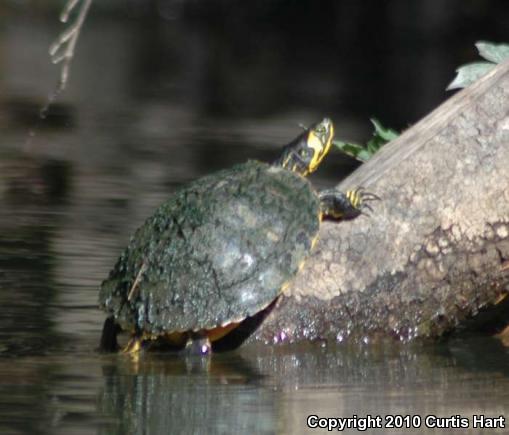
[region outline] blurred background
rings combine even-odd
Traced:
[[[449,96],[445,89],[458,65],[478,59],[474,45],[477,40],[507,41],[509,4],[503,0],[451,0],[363,2],[352,0],[260,0],[248,3],[229,0],[111,0],[94,2],[79,40],[67,90],[53,107],[48,120],[40,125],[42,129],[54,128],[75,135],[84,135],[98,127],[107,138],[101,140],[95,130],[92,141],[87,138],[86,160],[95,157],[102,160],[109,151],[116,156],[128,153],[130,146],[143,149],[164,146],[164,162],[175,157],[175,148],[183,148],[175,173],[166,175],[170,184],[231,164],[247,157],[272,159],[280,146],[296,135],[299,123],[306,125],[328,115],[334,119],[341,139],[365,142],[372,132],[369,117],[377,117],[385,125],[401,130],[414,123]],[[47,53],[49,45],[65,27],[56,18],[65,1],[59,0],[4,0],[0,6],[0,57],[0,126],[23,132],[31,128],[38,111],[57,80],[59,68],[50,64]],[[356,161],[337,158],[325,166],[322,178],[342,176],[356,166]],[[37,151],[56,153],[57,145],[39,137],[33,143]],[[70,144],[66,152],[70,154],[80,153],[78,145]],[[135,155],[136,164],[146,160]]]
[[[133,104],[139,116],[154,117],[142,112],[159,105],[175,107],[192,114],[197,128],[203,119],[229,124],[232,119],[236,130],[240,122],[274,126],[277,119],[301,122],[328,114],[350,135],[362,139],[368,128],[368,117],[377,116],[386,124],[401,129],[416,121],[446,98],[445,87],[452,80],[456,66],[477,59],[473,43],[479,40],[507,41],[509,4],[503,0],[447,0],[411,1],[401,0],[357,2],[353,0],[322,0],[318,1],[262,0],[247,3],[229,0],[111,0],[94,2],[79,42],[68,91],[60,100],[72,105],[78,119],[90,105],[118,116]],[[63,28],[56,19],[63,0],[4,0],[0,8],[2,27],[2,97],[42,103],[56,78],[57,69],[50,66],[46,55],[49,44]],[[167,124],[175,121],[168,116]]]
[[[177,186],[199,176],[250,158],[274,160],[282,146],[300,133],[300,127],[329,116],[335,121],[338,138],[359,142],[368,140],[372,131],[370,116],[399,131],[413,124],[451,95],[445,89],[458,66],[478,59],[475,41],[509,42],[509,2],[505,0],[390,0],[386,1],[328,0],[260,0],[249,2],[225,0],[95,0],[78,41],[68,86],[42,121],[37,115],[56,85],[61,68],[51,64],[47,48],[66,27],[57,20],[65,0],[1,0],[0,7],[0,306],[0,433],[90,433],[90,427],[108,427],[122,421],[128,398],[136,405],[148,400],[151,390],[167,395],[168,386],[126,393],[124,381],[148,382],[138,365],[127,370],[95,353],[104,316],[97,308],[97,290],[133,231]],[[503,414],[507,377],[497,364],[506,364],[506,351],[497,347],[490,357],[483,342],[474,353],[462,344],[460,352],[442,355],[439,363],[410,355],[379,358],[348,356],[348,373],[322,377],[333,366],[342,367],[342,351],[329,356],[299,351],[259,363],[256,370],[225,378],[242,386],[236,389],[210,387],[210,376],[193,380],[196,390],[189,389],[189,369],[184,367],[174,392],[177,403],[185,390],[196,393],[191,400],[199,400],[205,388],[238,404],[247,403],[249,424],[270,434],[276,427],[296,425],[293,434],[303,427],[299,419],[320,402],[334,403],[328,415],[341,408],[361,415],[367,402],[371,413],[404,410],[409,402],[416,409],[448,415],[479,408]],[[334,151],[312,180],[319,187],[335,185],[359,163]],[[196,422],[212,430],[234,422],[215,412],[215,395],[212,399],[193,408]],[[423,385],[433,385],[439,396],[422,397],[413,376],[400,378],[399,373],[418,373]],[[326,385],[311,395],[293,393],[298,387]],[[116,433],[136,432],[137,414],[132,414],[132,427],[120,427]],[[168,366],[157,363],[158,374],[166,383]],[[277,393],[279,379],[284,379],[290,393]],[[477,352],[494,364],[486,368],[474,356]],[[343,377],[356,379],[356,385],[334,383]],[[260,370],[268,387],[257,383]],[[298,365],[308,357],[315,362],[306,366]],[[433,375],[433,363],[445,371]],[[495,392],[492,373],[498,372]],[[455,370],[467,362],[467,371]]]

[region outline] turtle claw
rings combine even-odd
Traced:
[[[371,213],[373,214],[375,213],[373,208],[369,202],[372,201],[381,201],[381,198],[375,194],[365,191],[361,193],[361,201],[359,207],[361,214],[363,214],[369,217],[371,217]]]
[[[370,201],[382,200],[379,196],[373,193],[366,190],[363,186],[359,186],[359,187],[347,192],[347,197],[354,208],[358,210],[363,214],[369,215],[365,212],[365,208],[373,213],[374,211],[369,202]]]
[[[383,199],[377,195],[371,192],[365,192],[363,195],[363,200],[366,201],[380,201]]]
[[[374,213],[374,211],[372,207],[367,203],[363,203],[360,210],[361,212],[361,214],[371,217],[371,213]],[[369,213],[367,212],[368,210],[369,212]]]
[[[359,186],[352,191],[358,196],[362,197],[363,200],[381,200],[381,198],[377,195],[372,192],[368,191],[364,186]]]

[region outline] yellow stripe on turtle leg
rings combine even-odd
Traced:
[[[134,336],[136,337],[132,337],[122,351],[122,353],[131,354],[137,353],[141,351],[142,349],[143,338],[142,337]]]

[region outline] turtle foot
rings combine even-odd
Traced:
[[[212,347],[210,342],[207,337],[191,337],[188,341],[185,348],[183,352],[187,355],[196,355],[203,356],[210,355],[212,351]]]
[[[123,348],[122,353],[129,354],[135,354],[140,352],[143,350],[144,346],[143,347],[144,342],[142,338],[137,336],[133,336],[129,341],[125,347]]]

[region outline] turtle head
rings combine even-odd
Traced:
[[[334,129],[332,121],[325,117],[323,120],[307,129],[293,141],[284,147],[282,155],[274,164],[305,176],[315,171],[325,156],[329,151],[331,146],[334,134]]]

